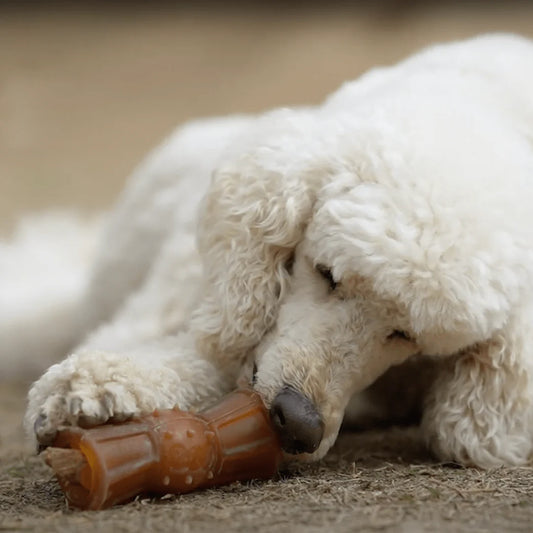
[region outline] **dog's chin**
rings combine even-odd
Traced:
[[[331,434],[323,438],[318,448],[312,453],[291,454],[287,452],[283,453],[284,460],[287,462],[295,462],[310,463],[318,461],[324,457],[335,442],[338,433],[338,429],[337,432]]]

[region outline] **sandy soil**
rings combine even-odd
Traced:
[[[317,102],[340,83],[377,64],[390,63],[428,42],[464,37],[484,31],[511,29],[533,37],[533,5],[516,2],[491,2],[465,9],[460,3],[449,6],[429,3],[374,3],[366,9],[314,8],[299,10],[200,9],[184,11],[161,8],[131,10],[44,8],[0,10],[0,229],[5,232],[23,212],[55,206],[75,206],[89,211],[108,207],[139,158],[177,123],[195,116],[256,111],[278,105]],[[0,382],[0,531],[246,531],[531,531],[533,527],[533,468],[501,469],[489,472],[436,464],[421,445],[416,429],[394,429],[342,435],[332,452],[319,465],[290,467],[272,482],[239,485],[155,501],[142,499],[104,512],[90,513],[69,510],[48,469],[25,448],[20,424],[27,384]]]

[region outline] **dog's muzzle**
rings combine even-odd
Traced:
[[[283,450],[290,454],[313,453],[321,443],[324,431],[324,424],[320,415],[310,400],[302,394],[291,387],[285,385],[276,396],[271,404],[270,415],[274,425],[280,436]]]

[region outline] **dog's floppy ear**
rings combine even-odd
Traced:
[[[198,246],[203,262],[205,284],[201,302],[193,315],[192,324],[199,350],[218,359],[223,358],[225,363],[239,359],[255,345],[276,320],[280,297],[285,291],[294,249],[300,240],[310,215],[314,199],[313,179],[294,168],[287,168],[276,149],[262,147],[218,168],[203,203],[198,234]]]
[[[530,425],[531,409],[530,371],[528,362],[531,358],[532,337],[529,317],[532,309],[528,309],[525,315],[513,317],[503,330],[495,332],[492,338],[485,342],[473,345],[456,357],[447,358],[440,370],[437,380],[427,396],[422,424],[423,434],[439,458],[489,468],[512,464],[519,465],[528,461],[532,448],[530,432],[526,428]]]

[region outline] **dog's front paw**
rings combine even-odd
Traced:
[[[90,351],[79,354],[73,354],[61,363],[53,366],[34,384],[30,391],[25,423],[27,434],[34,434],[39,444],[48,445],[52,443],[60,427],[67,425],[93,426],[111,420],[122,421],[134,415],[150,412],[157,408],[168,408],[175,405],[178,398],[176,392],[179,388],[179,378],[172,370],[162,367],[149,367],[127,357],[113,354]]]

